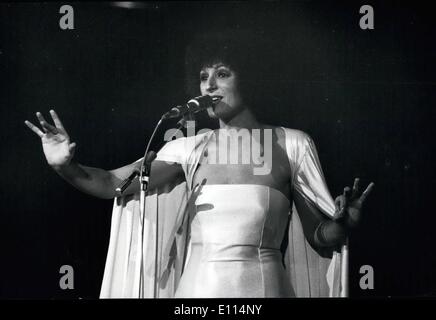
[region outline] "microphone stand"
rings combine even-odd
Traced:
[[[150,145],[155,135],[157,130],[163,121],[163,116],[158,122],[154,129],[146,148],[141,164],[139,172],[140,192],[140,221],[141,227],[140,260],[140,267],[139,296],[141,299],[144,295],[143,281],[144,275],[144,262],[143,264],[144,256],[143,251],[144,239],[145,219],[145,215],[146,197],[148,192],[149,180],[151,168],[151,161],[155,159],[148,161],[150,157],[148,157]],[[157,211],[155,219],[156,217],[155,224],[156,222],[155,237],[155,275],[153,279],[153,296],[156,297],[157,281],[156,283],[158,266],[157,262],[158,252],[158,222]]]
[[[144,276],[143,263],[143,250],[144,238],[145,214],[146,198],[148,191],[149,181],[151,170],[151,163],[155,157],[154,153],[149,157],[149,148],[157,130],[165,119],[163,115],[155,127],[146,148],[143,159],[142,158],[140,169],[134,169],[127,179],[125,179],[116,189],[116,191],[120,196],[139,174],[140,190],[140,216],[141,234],[140,253],[141,251],[139,282],[139,297],[143,297],[144,293],[143,280]],[[154,297],[157,297],[157,284],[156,280],[158,275],[158,220],[157,212],[156,211],[155,224],[156,222],[155,239],[155,275],[153,281],[153,287]],[[184,127],[186,128],[186,122],[189,120],[193,120],[193,113],[187,112],[178,123],[179,125],[177,129],[179,130]]]

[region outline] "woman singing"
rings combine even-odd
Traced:
[[[269,104],[259,105],[263,94],[261,84],[268,80],[259,65],[267,63],[258,59],[254,47],[234,36],[226,36],[192,45],[187,52],[188,87],[195,81],[198,93],[221,98],[218,103],[207,109],[208,116],[219,121],[219,128],[168,142],[158,153],[151,166],[151,174],[144,218],[140,214],[138,202],[139,183],[136,179],[120,197],[115,192],[116,187],[138,167],[138,161],[124,167],[109,171],[77,164],[73,158],[75,146],[54,110],[49,111],[55,126],[48,123],[41,114],[37,113],[41,129],[26,120],[26,125],[40,137],[48,164],[62,177],[81,191],[105,199],[115,198],[109,249],[102,289],[100,297],[178,297],[182,298],[332,296],[340,296],[341,260],[340,249],[349,233],[359,222],[362,205],[373,187],[373,182],[361,193],[357,177],[352,188],[346,187],[343,193],[333,201],[326,185],[314,142],[306,133],[298,130],[265,124],[256,110],[276,107]]]

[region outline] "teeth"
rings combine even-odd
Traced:
[[[212,99],[214,103],[216,103],[222,100],[223,97],[221,96],[212,96]]]

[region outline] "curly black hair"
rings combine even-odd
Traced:
[[[186,92],[188,96],[200,96],[199,81],[200,69],[211,66],[217,63],[223,63],[228,66],[237,73],[239,80],[239,86],[242,98],[246,105],[250,107],[256,117],[260,120],[266,120],[268,113],[268,102],[279,79],[275,76],[277,67],[273,66],[277,62],[272,55],[273,51],[271,45],[266,38],[246,31],[236,30],[222,31],[197,35],[193,42],[187,47],[185,58],[185,76]]]

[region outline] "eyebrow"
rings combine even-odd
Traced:
[[[215,64],[211,66],[204,66],[200,71],[200,72],[205,71],[206,68],[213,68],[218,69],[216,68],[224,67],[229,69],[231,68],[227,65],[223,63],[219,63]]]
[[[219,63],[214,65],[211,67],[217,68],[221,67],[225,67],[228,68],[228,66],[223,63]]]

